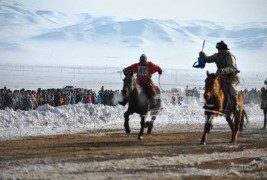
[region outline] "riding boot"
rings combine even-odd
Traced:
[[[128,98],[124,98],[123,100],[118,102],[120,105],[125,106],[128,102]]]

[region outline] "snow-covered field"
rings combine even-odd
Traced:
[[[57,107],[52,107],[47,105],[39,107],[37,110],[29,111],[15,111],[8,109],[0,110],[0,138],[9,138],[13,137],[47,135],[79,132],[90,129],[115,128],[123,128],[124,119],[123,114],[127,108],[117,105],[116,107],[81,104],[72,105]],[[1,69],[0,74],[1,78],[0,81],[1,89],[5,86],[13,90],[23,88],[32,90],[51,88],[61,88],[67,85],[72,85],[98,91],[103,86],[107,89],[122,89],[122,78],[119,72],[123,68],[87,67],[78,67],[74,68],[68,67],[34,66],[0,66]],[[174,106],[170,104],[171,98],[171,93],[162,93],[163,103],[163,109],[158,116],[154,126],[164,126],[172,124],[203,124],[205,120],[203,108],[203,99],[194,98],[185,96],[181,106]],[[164,90],[169,90],[176,88],[184,89],[188,85],[190,89],[194,87],[203,87],[206,74],[205,70],[196,70],[192,68],[191,70],[175,70],[165,69],[163,74],[160,78],[161,86]],[[241,73],[241,89],[261,88],[266,76],[265,72],[249,72],[245,73]],[[262,126],[263,120],[263,114],[258,104],[248,104],[245,108],[249,117],[250,125],[258,127]],[[139,127],[140,119],[138,115],[132,115],[130,123],[135,127]],[[215,123],[226,124],[225,118],[218,118]],[[154,78],[155,84],[159,85],[159,76],[155,73]],[[116,99],[120,100],[121,96]]]
[[[127,107],[84,104],[69,105],[54,107],[48,105],[40,106],[36,110],[26,111],[6,109],[0,111],[0,179],[138,179],[203,179],[207,177],[213,179],[257,178],[266,179],[267,171],[266,131],[259,130],[263,124],[263,113],[258,104],[246,104],[245,109],[249,119],[247,129],[239,135],[238,144],[228,144],[230,130],[224,118],[220,117],[214,121],[215,127],[206,146],[198,146],[205,120],[202,98],[184,97],[181,106],[171,104],[171,92],[162,92],[162,109],[155,120],[153,136],[144,136],[144,141],[138,141],[135,136],[140,126],[140,117],[135,114],[130,117],[130,125],[133,131],[131,135],[125,135],[123,115]],[[54,88],[61,88],[68,85],[90,89],[97,91],[103,86],[107,89],[117,90],[122,88],[121,70],[125,67],[137,62],[141,54],[145,53],[151,61],[162,67],[164,71],[161,77],[154,75],[152,80],[166,91],[176,88],[184,89],[187,85],[189,89],[203,87],[206,74],[206,70],[215,71],[215,65],[207,64],[204,70],[192,68],[192,64],[196,61],[204,39],[207,42],[203,50],[209,55],[216,52],[215,44],[224,39],[237,59],[237,65],[241,72],[240,90],[255,88],[259,89],[264,86],[263,82],[267,77],[267,22],[251,22],[233,25],[202,20],[178,20],[138,19],[103,16],[95,16],[89,13],[72,14],[27,6],[16,0],[0,0],[0,88],[6,87],[12,90],[24,88],[31,90]]]
[[[266,34],[267,24],[254,22],[237,25],[230,25],[206,21],[188,21],[145,19],[138,19],[95,16],[88,13],[72,14],[47,10],[26,6],[17,2],[2,0],[0,4],[0,87],[6,87],[13,90],[22,88],[34,90],[38,88],[61,88],[68,85],[96,90],[103,86],[107,89],[121,89],[122,81],[120,72],[123,68],[136,62],[142,53],[146,53],[149,59],[163,68],[164,72],[160,79],[161,87],[165,90],[176,88],[184,89],[187,85],[191,88],[196,87],[203,87],[207,70],[215,71],[215,65],[207,65],[205,70],[195,69],[191,65],[196,61],[204,39],[206,40],[205,51],[209,54],[216,52],[215,45],[217,41],[225,40],[237,58],[238,67],[241,71],[241,89],[261,88],[267,76],[266,65]],[[72,133],[86,129],[97,129],[106,127],[115,128],[121,128],[123,123],[123,113],[126,109],[119,106],[113,107],[78,104],[73,106],[64,106],[56,108],[46,106],[40,107],[36,110],[27,112],[21,111],[3,110],[0,114],[0,138],[6,138],[20,136],[61,133],[66,132]],[[158,126],[170,124],[200,124],[204,122],[203,109],[203,102],[185,98],[182,106],[173,106],[168,103],[169,99],[168,94],[162,94],[165,99],[164,108],[161,112],[156,122]],[[261,111],[257,105],[249,104],[246,108],[251,118],[251,125],[261,123]],[[131,123],[139,126],[139,116],[133,116]],[[158,75],[153,76],[154,83],[159,84]],[[219,123],[226,123],[222,119]]]
[[[81,103],[74,105],[66,105],[58,107],[52,107],[48,105],[40,106],[36,110],[28,111],[23,111],[19,110],[15,111],[7,108],[0,111],[0,138],[8,138],[26,136],[33,136],[72,133],[81,132],[87,130],[110,129],[123,129],[124,120],[123,115],[126,110],[126,107],[119,106],[90,105]],[[158,127],[174,124],[198,124],[203,125],[205,121],[203,106],[203,100],[202,102],[197,99],[184,98],[181,106],[175,106],[170,103],[170,94],[164,92],[162,96],[163,100],[163,108],[160,112],[154,125]],[[263,123],[263,114],[258,104],[249,104],[244,107],[249,117],[250,127],[261,127]],[[135,114],[130,117],[130,126],[137,128],[140,126],[140,117]],[[217,118],[214,124],[226,124],[225,118]],[[150,119],[149,115],[146,119]]]

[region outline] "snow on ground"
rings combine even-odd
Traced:
[[[25,136],[32,136],[57,134],[66,133],[73,133],[89,129],[112,128],[116,128],[123,129],[124,120],[123,115],[127,107],[117,106],[113,107],[105,106],[82,104],[71,105],[58,107],[52,107],[47,105],[39,107],[36,111],[14,111],[10,109],[0,110],[0,138],[5,138]],[[61,88],[67,85],[71,85],[97,91],[103,86],[107,89],[117,90],[122,88],[122,78],[118,72],[123,68],[87,67],[81,67],[73,68],[69,67],[35,66],[0,66],[0,84],[2,89],[5,86],[12,90],[24,88],[32,90],[52,88]],[[155,126],[163,126],[171,124],[203,124],[205,120],[203,108],[203,98],[199,99],[190,97],[184,97],[182,106],[173,106],[170,102],[172,93],[162,93],[163,102],[163,107],[155,122]],[[153,80],[157,86],[159,83],[164,90],[170,90],[173,88],[180,88],[182,91],[188,85],[189,89],[203,87],[206,74],[205,70],[198,70],[192,69],[185,70],[165,69],[162,76],[154,75]],[[240,89],[261,88],[266,77],[266,72],[242,72]],[[249,117],[251,126],[262,126],[263,120],[263,113],[258,104],[248,104],[245,108]],[[132,115],[130,122],[131,127],[140,127],[140,119],[138,115]],[[223,118],[218,118],[215,123],[227,123]]]
[[[75,105],[66,105],[58,107],[52,107],[48,105],[40,106],[36,110],[26,111],[17,110],[16,112],[8,108],[0,111],[0,138],[7,138],[27,136],[51,135],[69,133],[75,133],[87,130],[93,130],[107,128],[116,128],[123,129],[124,119],[123,115],[127,107],[117,106],[112,106],[96,105],[79,103]],[[163,108],[159,113],[155,122],[155,126],[160,127],[172,124],[202,124],[205,122],[205,118],[203,108],[203,102],[200,102],[196,99],[188,101],[184,101],[181,106],[175,106],[166,101],[167,94],[163,94],[163,99],[165,95],[165,100],[163,103]],[[258,104],[248,104],[245,108],[249,117],[250,125],[252,127],[258,127],[262,126],[263,120],[263,113]],[[130,116],[130,126],[136,128],[140,128],[140,117],[136,114]],[[225,118],[220,117],[215,120],[215,124],[226,124]],[[150,116],[148,116],[146,120],[150,120]]]

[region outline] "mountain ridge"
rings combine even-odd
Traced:
[[[138,43],[149,41],[161,41],[165,43],[174,43],[178,41],[183,41],[193,43],[198,39],[225,39],[230,40],[231,44],[237,47],[244,48],[261,48],[266,46],[267,42],[267,23],[248,23],[247,26],[241,25],[236,25],[229,28],[213,22],[201,20],[197,21],[178,21],[172,20],[142,19],[137,20],[127,19],[122,19],[110,17],[95,17],[87,13],[73,14],[37,9],[26,7],[22,4],[18,3],[3,1],[0,5],[0,19],[3,25],[0,29],[0,32],[6,36],[14,36],[16,29],[20,27],[22,31],[32,31],[34,35],[27,38],[37,40],[58,40],[63,41],[74,40],[81,41],[92,40],[97,41],[99,36],[102,41],[105,37],[108,41],[115,36],[121,42],[126,42],[127,38],[132,39],[139,39]],[[248,39],[247,43],[244,39]]]
[[[247,68],[256,67],[256,62],[251,61],[251,58],[262,64],[261,68],[266,67],[260,59],[265,59],[267,50],[267,22],[260,23],[256,22],[250,22],[242,24],[229,24],[214,22],[203,20],[189,20],[191,21],[169,19],[167,20],[122,18],[106,16],[96,16],[86,13],[72,14],[25,6],[20,3],[15,3],[12,1],[1,0],[0,5],[0,64],[10,63],[21,64],[61,65],[110,66],[125,66],[133,62],[129,57],[139,58],[140,54],[146,53],[155,62],[170,68],[185,68],[192,67],[193,62],[197,60],[198,53],[201,49],[204,39],[206,42],[204,50],[208,54],[214,53],[217,42],[224,40],[237,57],[243,60],[240,68]]]

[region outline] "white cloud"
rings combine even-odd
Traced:
[[[224,1],[218,0],[163,0],[136,0],[132,1],[128,0],[37,0],[16,0],[19,2],[41,8],[46,8],[52,10],[56,10],[79,13],[84,12],[90,13],[93,15],[106,16],[127,17],[140,19],[144,18],[163,19],[189,20],[194,19],[199,19],[219,22],[238,23],[248,22],[252,21],[259,22],[267,21],[267,14],[266,10],[267,4],[266,0],[225,0]]]

